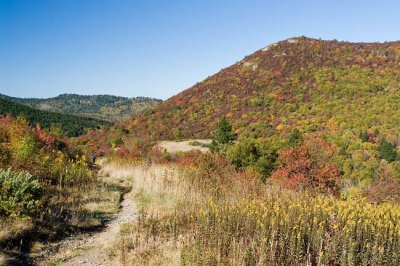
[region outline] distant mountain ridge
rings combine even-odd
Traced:
[[[138,97],[132,98],[108,95],[88,95],[68,94],[64,94],[51,98],[18,98],[0,94],[0,97],[5,99],[23,104],[30,107],[48,111],[94,118],[114,122],[121,121],[126,119],[147,109],[151,109],[157,106],[162,101],[158,99],[145,97]]]
[[[89,129],[93,129],[105,126],[111,126],[113,123],[106,121],[88,117],[81,117],[73,115],[59,113],[36,109],[23,104],[8,100],[0,97],[0,116],[5,116],[10,114],[14,117],[22,116],[33,126],[39,124],[42,128],[55,130],[55,128],[60,129],[62,134],[71,137],[82,135]]]

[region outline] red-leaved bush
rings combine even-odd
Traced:
[[[301,145],[281,151],[279,155],[280,166],[272,175],[273,180],[277,180],[280,186],[290,189],[311,189],[328,194],[337,195],[340,187],[339,170],[337,165],[329,161],[329,157],[334,153],[334,146],[320,139],[314,139],[311,141],[306,141]]]

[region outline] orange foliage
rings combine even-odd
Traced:
[[[38,123],[34,129],[33,129],[35,134],[37,135],[39,140],[47,146],[54,148],[56,144],[56,139],[54,136],[50,135],[41,129],[40,125]]]
[[[230,112],[226,114],[227,119],[228,118],[232,118],[233,117],[233,113],[231,112]]]
[[[329,162],[329,158],[335,151],[333,146],[320,139],[315,139],[312,141],[307,141],[303,144],[299,146],[282,151],[279,155],[281,166],[272,174],[272,178],[279,181],[279,184],[283,187],[291,189],[308,188],[329,194],[337,195],[339,191],[339,169],[337,165]]]
[[[373,202],[378,202],[391,201],[398,202],[400,199],[400,181],[397,175],[394,171],[394,169],[386,165],[381,165],[380,168],[379,179],[370,186],[365,192],[368,199]]]

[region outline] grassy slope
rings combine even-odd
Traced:
[[[162,101],[154,98],[141,97],[131,98],[108,95],[95,95],[91,96],[87,95],[63,94],[56,97],[47,99],[31,98],[17,98],[4,95],[0,95],[0,97],[27,105],[34,108],[55,112],[90,117],[114,122],[123,120],[128,118],[147,109],[152,109]]]
[[[11,114],[16,117],[16,116],[23,115],[28,121],[31,125],[40,124],[44,128],[50,128],[54,124],[60,125],[61,129],[65,132],[67,136],[77,136],[83,134],[85,131],[85,129],[94,128],[104,125],[111,125],[111,123],[109,122],[92,118],[80,117],[72,115],[63,114],[40,110],[29,107],[24,105],[0,98],[0,115],[4,115]]]

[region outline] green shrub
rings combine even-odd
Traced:
[[[112,139],[111,144],[112,148],[116,148],[125,142],[121,139],[123,138],[117,138],[113,140]]]
[[[86,183],[90,180],[91,176],[90,170],[87,164],[86,159],[83,155],[81,157],[77,155],[75,159],[71,159],[66,155],[60,151],[56,151],[54,155],[55,157],[54,159],[48,156],[45,157],[42,162],[42,167],[48,170],[48,175],[51,176],[51,183],[60,187],[63,187],[75,185],[82,185]]]
[[[367,131],[362,131],[359,136],[362,141],[364,142],[368,142],[369,140],[369,136]]]
[[[292,130],[291,134],[288,140],[288,145],[292,147],[297,145],[298,144],[303,141],[303,138],[299,130],[297,129],[293,129],[295,130]]]
[[[233,146],[229,147],[227,153],[227,158],[239,169],[244,169],[250,167],[254,169],[262,175],[263,182],[269,176],[276,167],[277,155],[277,150],[271,142],[266,139],[259,139],[247,138],[241,140]]]
[[[388,162],[392,162],[396,160],[397,160],[397,153],[394,145],[392,144],[388,141],[384,139],[383,138],[379,145],[379,150],[381,158],[382,159],[386,160]]]
[[[19,147],[16,151],[16,155],[18,159],[23,160],[25,160],[29,158],[34,154],[37,152],[37,147],[34,139],[33,136],[32,136],[29,135],[22,138],[19,143]]]
[[[38,180],[36,179],[30,174],[26,172],[15,172],[10,169],[6,170],[0,169],[0,216],[29,216],[35,213],[40,203],[40,199],[42,188]]]
[[[183,139],[184,135],[181,129],[177,128],[173,128],[172,131],[174,138],[174,140],[179,140]]]

